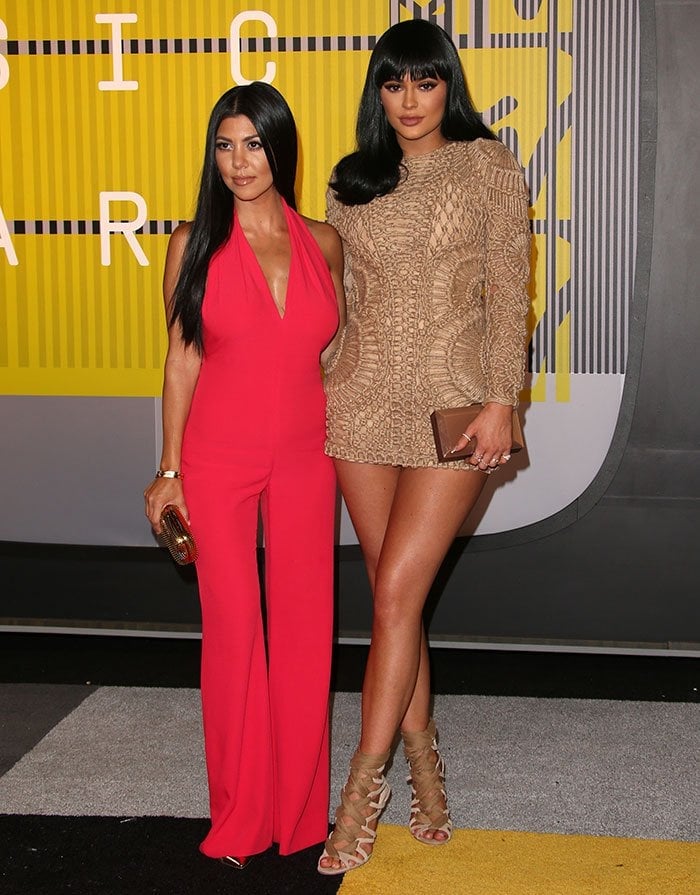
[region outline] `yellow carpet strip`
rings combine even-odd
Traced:
[[[455,830],[452,841],[443,847],[428,847],[414,841],[407,828],[381,824],[373,855],[367,865],[346,875],[338,895],[493,895],[698,895],[700,891],[700,845],[685,842],[497,831]]]

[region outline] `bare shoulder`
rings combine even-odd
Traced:
[[[328,223],[302,216],[302,219],[312,234],[319,244],[323,242],[333,243],[340,242],[340,238],[334,227]]]
[[[185,251],[192,226],[191,222],[186,222],[178,225],[170,237],[168,244],[164,270],[164,288],[168,297],[172,292],[178,279]]]
[[[171,235],[168,246],[168,253],[172,252],[180,255],[183,253],[188,241],[192,227],[192,222],[188,221],[182,223],[177,226]]]
[[[342,258],[342,245],[340,237],[334,227],[326,222],[322,222],[303,216],[301,217],[319,246],[329,265],[339,258]]]
[[[165,277],[166,281],[171,280],[176,277],[179,271],[192,227],[192,222],[185,222],[178,225],[171,235],[168,243],[165,266]]]

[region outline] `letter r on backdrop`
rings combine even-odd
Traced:
[[[102,266],[111,266],[110,234],[119,233],[123,234],[138,262],[142,266],[149,266],[149,262],[134,233],[143,226],[147,218],[147,207],[144,199],[139,193],[124,191],[100,192],[100,228],[101,260]],[[130,221],[111,221],[110,216],[110,204],[114,201],[131,201],[137,206],[137,217]]]

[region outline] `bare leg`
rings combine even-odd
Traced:
[[[422,614],[427,596],[439,568],[464,519],[477,500],[486,478],[475,471],[428,469],[401,469],[375,575],[372,639],[363,688],[363,721],[360,747],[363,752],[378,753],[390,748],[396,731],[403,722],[404,729],[424,729],[428,721],[429,686],[419,694],[416,690],[420,665],[426,664],[423,674],[428,681],[427,662],[421,662],[423,638]],[[412,714],[405,717],[410,705]]]
[[[427,650],[422,614],[430,587],[452,541],[483,488],[485,477],[469,470],[409,469],[336,461],[341,488],[363,549],[374,594],[374,614],[371,646],[363,686],[361,751],[365,754],[380,754],[389,751],[399,725],[406,731],[424,730],[428,724],[430,689]],[[340,861],[330,858],[321,858],[321,867],[340,867]]]
[[[363,554],[371,589],[374,595],[376,573],[396,490],[402,471],[400,467],[366,464],[336,460],[336,469],[339,481]],[[419,669],[412,699],[402,721],[401,728],[408,731],[424,730],[429,722],[430,677],[427,641],[422,623]]]

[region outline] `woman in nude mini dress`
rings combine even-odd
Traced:
[[[508,462],[512,436],[512,411],[522,385],[525,362],[530,237],[527,194],[520,166],[508,149],[493,136],[471,106],[456,49],[441,27],[416,19],[393,26],[379,39],[371,58],[357,121],[358,150],[339,161],[331,180],[327,216],[342,238],[345,259],[348,318],[340,349],[330,363],[326,381],[328,420],[327,452],[334,458],[338,479],[364,555],[374,599],[372,638],[363,687],[361,737],[336,816],[336,824],[317,867],[322,874],[339,874],[360,866],[370,857],[378,818],[390,791],[383,772],[396,732],[401,731],[413,789],[409,828],[418,842],[435,846],[448,842],[452,830],[444,784],[444,764],[437,749],[435,724],[430,717],[429,663],[422,613],[429,590],[448,549],[483,488],[487,475]],[[429,420],[432,409],[477,403],[485,406],[454,447],[460,449],[472,441],[476,449],[470,459],[439,465]]]

